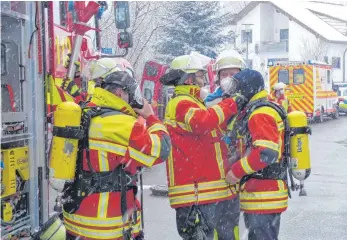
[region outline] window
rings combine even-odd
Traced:
[[[153,66],[152,66],[148,64],[145,65],[146,75],[149,76],[157,76],[158,72],[158,69]]]
[[[6,46],[5,44],[1,44],[1,76],[2,76],[6,75],[7,71],[7,63],[6,50]]]
[[[329,64],[329,61],[328,56],[324,56],[324,62],[328,64]]]
[[[287,29],[280,29],[280,40],[281,42],[286,41],[288,41],[289,37],[289,30]]]
[[[341,68],[341,58],[339,57],[332,57],[332,68],[339,69]]]
[[[60,25],[62,26],[66,26],[66,12],[67,14],[66,2],[64,1],[60,1],[59,3],[60,7],[59,5],[60,19]]]
[[[331,74],[330,70],[327,70],[327,83],[330,84],[331,82]]]
[[[294,69],[293,72],[293,83],[296,84],[303,84],[305,81],[305,73],[303,69]]]
[[[287,70],[280,70],[278,73],[278,82],[281,82],[287,85],[289,84],[289,71]]]
[[[53,1],[53,8],[55,9],[59,9],[59,13],[58,11],[54,11],[53,15],[54,21],[54,23],[62,26],[66,26],[66,12],[67,14],[66,2],[64,1]]]
[[[146,80],[145,82],[144,80],[143,90],[144,88],[144,96],[147,101],[151,104],[152,103],[152,99],[154,94],[154,82]]]
[[[248,43],[252,43],[252,30],[248,30],[248,32],[247,32],[244,30],[242,30],[241,33],[241,42],[243,43],[247,43],[247,35],[248,37]]]

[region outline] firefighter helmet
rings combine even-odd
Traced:
[[[85,69],[86,69],[86,71],[83,75],[89,80],[95,80],[100,78],[104,79],[107,75],[113,72],[121,71],[125,71],[126,72],[132,77],[134,77],[134,72],[133,68],[129,62],[125,59],[123,58],[100,58],[102,59],[94,60],[90,61],[88,65]]]
[[[244,60],[240,54],[237,51],[233,50],[224,50],[226,51],[222,51],[218,56],[214,65],[214,69],[218,74],[221,70],[225,69],[232,68],[238,68],[241,70],[245,68],[246,68],[246,64]]]
[[[286,84],[285,84],[281,82],[277,83],[274,85],[273,90],[277,90],[276,91],[280,90],[284,90],[286,88]]]
[[[165,85],[181,85],[192,75],[196,76],[194,75],[198,72],[201,71],[205,73],[206,71],[199,57],[193,54],[189,54],[191,55],[183,55],[175,58],[171,63],[169,72],[168,72],[160,78],[161,83]]]
[[[170,65],[170,69],[175,70],[181,70],[186,73],[195,73],[199,71],[203,71],[205,72],[206,70],[203,65],[200,58],[197,56],[192,54],[190,55],[185,55],[177,57],[172,61]]]
[[[139,86],[136,81],[136,79],[131,76],[127,71],[114,71],[106,76],[101,83],[101,88],[103,88],[107,90],[112,89],[114,89],[114,87],[118,87],[122,89],[129,94],[129,103],[133,108],[137,108],[141,109],[143,106],[143,100],[141,91]]]

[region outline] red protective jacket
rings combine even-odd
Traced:
[[[287,112],[288,113],[292,112],[293,111],[289,100],[283,95],[282,96],[278,98],[277,98],[274,94],[270,95],[268,99],[271,101],[272,101],[282,106]]]
[[[109,172],[113,170],[121,164],[126,165],[125,170],[132,175],[136,175],[137,167],[142,166],[150,167],[167,159],[171,148],[168,134],[163,124],[154,116],[149,116],[146,120],[146,127],[142,119],[138,120],[134,111],[126,102],[107,91],[97,87],[89,105],[109,107],[120,111],[109,112],[92,119],[89,131],[89,138],[90,160],[92,166],[97,173],[104,172]],[[126,194],[126,198],[128,213],[128,217],[123,218],[121,210],[121,196],[120,192],[110,192],[94,193],[85,197],[82,201],[77,211],[71,214],[64,210],[64,221],[66,229],[70,234],[77,236],[84,240],[104,239],[123,240],[123,231],[128,229],[131,225],[133,229],[132,233],[134,237],[140,232],[140,217],[139,204],[134,195],[134,190],[128,190]],[[83,164],[84,171],[90,171],[88,166],[86,157],[84,155]],[[137,216],[135,220],[133,212],[137,211]]]
[[[272,107],[261,107],[252,112],[248,119],[244,120],[248,122],[248,128],[244,134],[240,133],[237,139],[238,153],[241,157],[237,162],[232,165],[231,170],[235,177],[240,179],[246,175],[254,173],[267,167],[269,164],[282,161],[282,156],[284,144],[284,123],[278,113]],[[252,178],[242,185],[240,194],[241,210],[247,213],[256,213],[260,214],[271,213],[280,213],[286,210],[288,202],[288,190],[284,180],[270,180],[256,179]],[[262,91],[254,96],[250,102],[260,99],[266,101],[267,95],[267,91]],[[236,121],[233,126],[228,128],[236,127],[242,131]],[[264,156],[262,160],[261,154]]]
[[[170,205],[174,208],[192,205],[193,203],[203,204],[216,202],[236,197],[236,193],[235,186],[230,186],[225,182],[227,147],[224,141],[222,141],[222,136],[219,126],[224,125],[226,128],[226,120],[237,113],[237,106],[233,99],[228,99],[208,109],[203,105],[202,100],[197,97],[200,91],[197,86],[177,86],[175,89],[175,95],[166,106],[165,122],[172,141],[172,153],[167,163],[167,169]]]

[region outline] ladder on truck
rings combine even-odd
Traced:
[[[44,82],[42,66],[42,45],[39,40],[40,34],[38,27],[35,23],[35,16],[40,9],[41,3],[33,2],[7,2],[1,2],[1,214],[1,239],[10,239],[14,237],[20,239],[29,238],[32,231],[46,221],[48,217],[47,198],[48,183],[45,177],[46,133]]]

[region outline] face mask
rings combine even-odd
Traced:
[[[142,96],[141,91],[139,86],[138,85],[134,91],[134,92],[129,93],[129,105],[133,108],[142,109],[144,104],[144,101]]]
[[[226,93],[232,94],[236,92],[237,88],[237,83],[233,78],[229,77],[225,78],[223,78],[220,83],[221,88],[225,94]]]
[[[224,93],[225,92],[227,92],[225,91],[229,88],[230,82],[231,84],[232,78],[230,77],[225,77],[227,78],[223,78],[220,82],[220,86]]]
[[[209,87],[202,87],[200,90],[200,98],[203,100],[210,94]]]
[[[280,90],[275,92],[275,96],[278,98],[284,95],[284,90]]]

